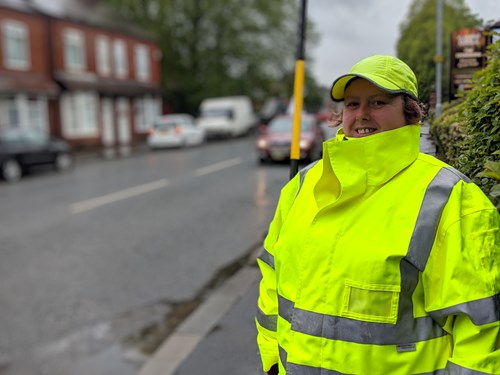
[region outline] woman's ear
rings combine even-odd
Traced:
[[[328,127],[336,127],[340,125],[341,125],[343,119],[342,114],[343,112],[341,111],[339,112],[332,112],[332,114],[329,121],[328,122]]]
[[[422,119],[422,109],[419,103],[415,100],[405,95],[404,97],[404,101],[403,108],[405,119],[407,124],[414,124],[419,123]]]

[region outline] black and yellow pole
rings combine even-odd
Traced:
[[[290,179],[297,175],[300,157],[300,149],[299,145],[300,141],[300,126],[302,110],[303,100],[304,74],[304,58],[305,41],[306,19],[307,0],[301,0],[299,33],[299,40],[297,52],[297,57],[295,66],[294,87],[294,95],[295,105],[293,121],[292,140],[290,154]]]

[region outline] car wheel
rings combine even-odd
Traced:
[[[64,171],[70,169],[73,164],[73,160],[72,156],[66,153],[61,153],[56,156],[55,161],[55,168],[59,171]]]
[[[1,166],[1,172],[3,179],[7,182],[15,182],[21,179],[22,174],[22,170],[20,164],[14,159],[9,159],[4,162]]]

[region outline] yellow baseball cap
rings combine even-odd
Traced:
[[[401,60],[393,56],[377,55],[373,55],[360,61],[353,66],[348,74],[342,75],[333,82],[331,90],[331,98],[335,101],[343,101],[345,88],[350,80],[357,77],[365,79],[387,92],[395,94],[399,94],[406,93],[418,101],[418,88],[416,76],[410,67]]]

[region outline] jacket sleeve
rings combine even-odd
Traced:
[[[282,190],[275,213],[274,217],[270,224],[268,233],[264,241],[262,252],[257,259],[257,262],[262,274],[262,278],[260,283],[256,321],[257,333],[257,343],[259,348],[264,373],[270,371],[272,367],[278,363],[279,354],[277,336],[278,306],[277,289],[274,259],[275,251],[275,245],[278,239],[284,218],[290,206],[290,191],[296,191],[297,179],[292,179]]]
[[[470,203],[461,203],[459,219],[448,224],[436,238],[436,244],[431,256],[430,272],[424,271],[424,287],[426,291],[426,309],[432,317],[442,324],[443,328],[453,336],[453,350],[446,367],[446,374],[500,374],[500,217],[495,209],[486,198],[478,197],[464,189]],[[476,209],[468,209],[466,205],[476,205]]]

